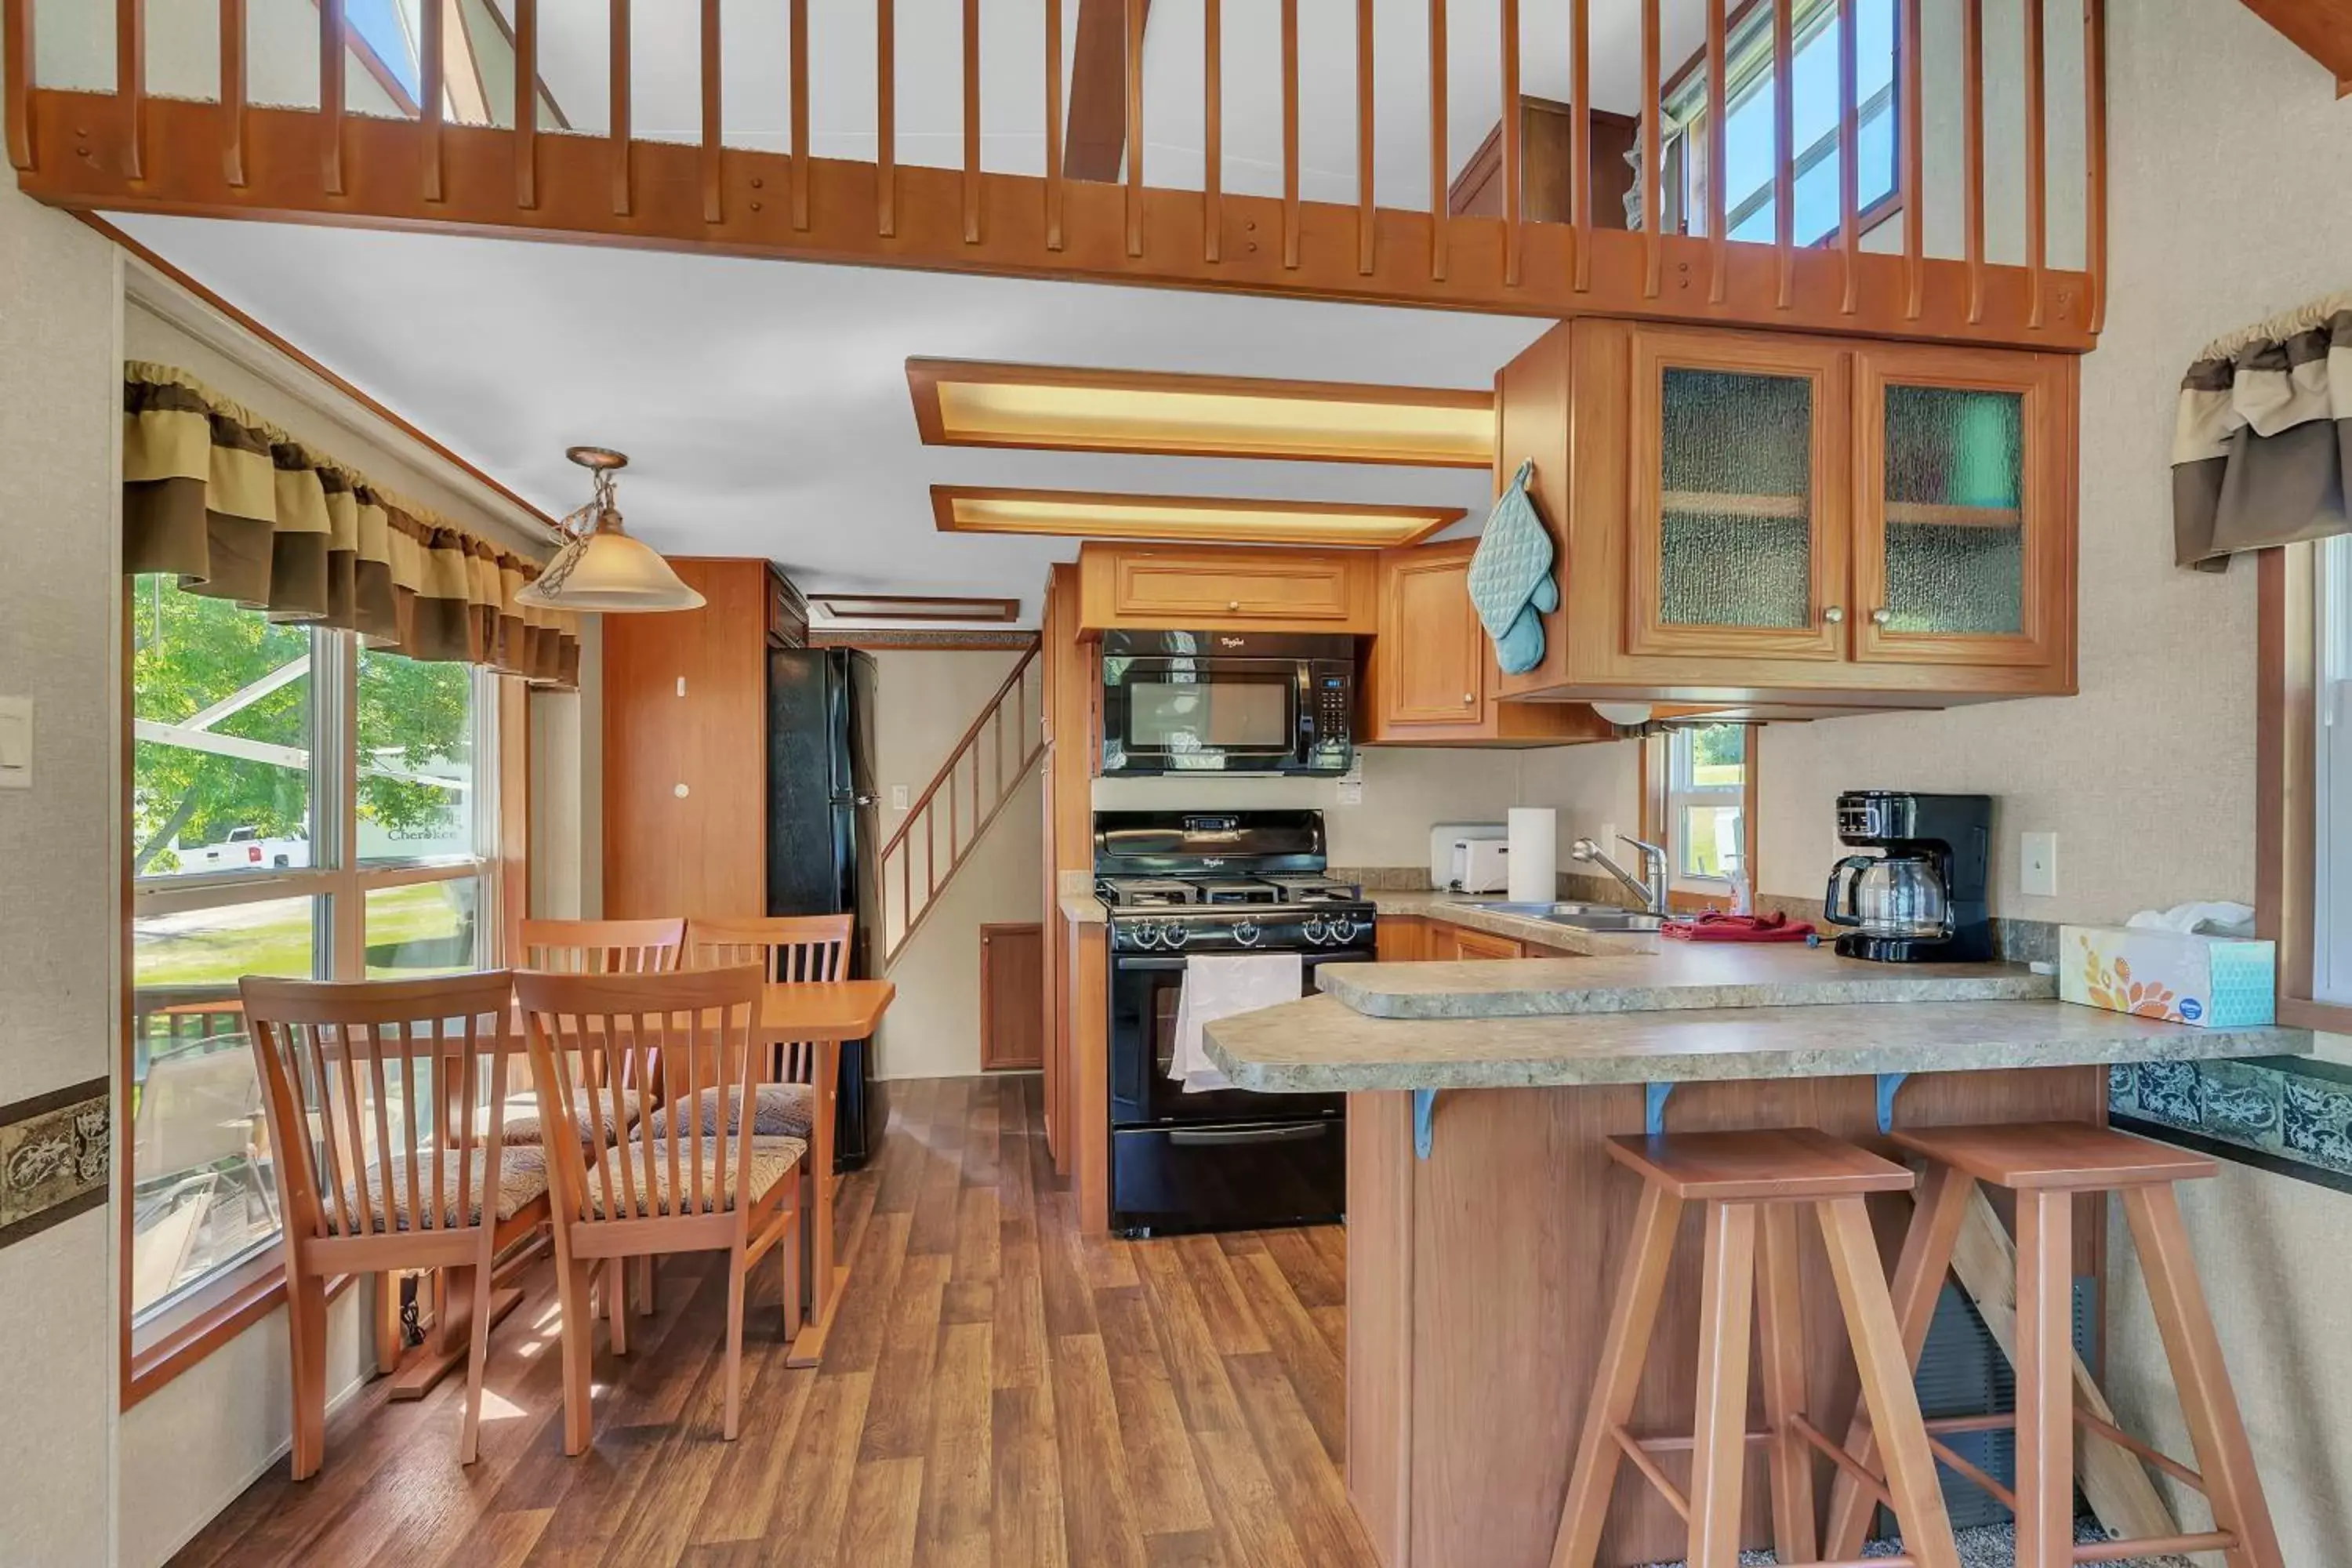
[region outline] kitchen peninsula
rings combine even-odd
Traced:
[[[1793,948],[1670,949],[1648,954],[1502,963],[1357,965],[1330,978],[1324,994],[1210,1024],[1207,1048],[1237,1085],[1268,1092],[1348,1093],[1348,1488],[1387,1568],[1542,1568],[1548,1562],[1638,1190],[1603,1151],[1609,1135],[1808,1126],[1886,1152],[1885,1126],[2105,1120],[2110,1064],[2308,1053],[2310,1035],[2292,1029],[2200,1030],[2052,1001],[2049,980],[2011,965],[1881,966]],[[1693,1424],[1698,1240],[1695,1215],[1685,1217],[1632,1427],[1642,1435],[1689,1434]],[[1857,1389],[1825,1257],[1811,1240],[1803,1263],[1808,1406],[1826,1430],[1843,1431]],[[1622,1566],[1679,1558],[1682,1523],[1654,1491],[1621,1484],[1600,1561]],[[2084,1197],[2075,1225],[2077,1278],[2103,1273],[2104,1230]],[[1769,1544],[1769,1498],[1758,1449],[1745,1491],[1748,1545]],[[1907,1215],[1900,1200],[1874,1216],[1890,1254]]]

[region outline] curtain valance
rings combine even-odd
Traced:
[[[132,361],[125,365],[123,474],[126,574],[173,573],[188,591],[267,610],[273,618],[355,630],[373,647],[425,660],[475,663],[549,684],[574,684],[579,662],[576,627],[571,616],[515,604],[514,594],[540,573],[539,564],[396,498],[176,368]]]
[[[2352,294],[2337,294],[2217,341],[2201,353],[2184,378],[2178,409],[2173,456],[2174,524],[2178,563],[2209,571],[2225,570],[2231,552],[2313,540],[2352,531],[2346,503],[2346,475],[2352,445]]]

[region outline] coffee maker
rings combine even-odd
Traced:
[[[1830,924],[1852,928],[1836,938],[1835,950],[1840,955],[1885,962],[1980,962],[1993,957],[1988,896],[1992,799],[1988,796],[1865,790],[1842,793],[1836,806],[1839,838],[1846,847],[1881,849],[1882,855],[1849,855],[1832,868],[1825,897],[1825,918]]]

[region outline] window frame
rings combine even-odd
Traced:
[[[119,1093],[114,1144],[122,1186],[118,1240],[119,1401],[126,1412],[277,1308],[284,1300],[283,1248],[275,1237],[206,1278],[161,1299],[142,1323],[135,1321],[132,1289],[136,1119],[126,1113],[135,1061],[136,973],[133,932],[141,917],[293,898],[320,899],[322,931],[314,938],[312,974],[319,978],[364,978],[368,892],[472,879],[478,883],[476,965],[496,968],[509,952],[527,880],[526,734],[520,679],[470,666],[473,740],[472,854],[362,863],[358,856],[357,634],[311,628],[310,866],[134,879],[132,802],[137,774],[131,724],[137,711],[134,631],[136,579],[124,578],[119,726],[121,738]],[[331,1300],[352,1282],[345,1276],[331,1284]]]
[[[1637,786],[1640,799],[1642,837],[1664,847],[1668,857],[1668,909],[1671,913],[1683,914],[1728,908],[1733,889],[1729,880],[1685,878],[1679,873],[1679,847],[1673,831],[1678,818],[1677,797],[1674,788],[1673,736],[1664,731],[1643,739],[1638,762]],[[1748,870],[1751,901],[1761,897],[1757,856],[1759,814],[1760,738],[1767,726],[1760,722],[1725,720],[1713,721],[1743,723],[1746,730],[1742,801],[1742,858]],[[1691,728],[1707,727],[1709,721],[1697,715]]]
[[[2317,1000],[2314,994],[2318,884],[2317,780],[2321,663],[2319,610],[2325,567],[2322,541],[2263,550],[2257,554],[2258,657],[2256,834],[2257,934],[2277,943],[2277,1018],[2280,1025],[2352,1034],[2352,1005]]]

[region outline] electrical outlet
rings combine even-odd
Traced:
[[[904,812],[909,809],[910,801],[909,785],[901,784],[890,785],[890,805],[892,811]]]
[[[1343,806],[1360,805],[1363,798],[1363,786],[1360,779],[1350,779],[1343,777],[1338,781],[1335,796],[1335,804]]]
[[[2027,832],[2021,835],[2021,861],[2020,880],[2021,891],[2028,896],[2056,897],[2058,889],[2058,837],[2053,832]]]

